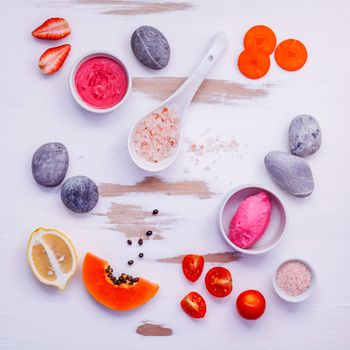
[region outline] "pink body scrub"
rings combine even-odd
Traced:
[[[304,293],[311,285],[311,272],[309,268],[303,263],[298,261],[290,261],[283,264],[278,270],[276,274],[276,278],[277,286],[287,294],[291,296],[298,296]]]
[[[250,196],[242,202],[231,220],[229,228],[229,239],[237,246],[244,249],[253,246],[262,236],[265,232],[270,222],[271,212],[272,208],[270,198],[266,192],[261,192],[255,195]]]
[[[179,126],[180,120],[179,116],[167,108],[163,108],[163,109],[152,113],[148,116],[140,121],[137,126],[133,138],[133,143],[138,156],[150,162],[157,163],[170,157],[173,151],[177,148],[179,139]]]
[[[88,59],[79,66],[75,75],[75,83],[76,89],[82,100],[92,107],[100,109],[106,109],[114,106],[122,100],[126,93],[128,85],[128,80],[127,75],[122,65],[115,60],[111,58],[103,56],[97,56]]]

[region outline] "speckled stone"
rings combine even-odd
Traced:
[[[290,125],[289,132],[289,143],[291,152],[296,155],[303,157],[311,155],[318,151],[321,145],[321,130],[318,121],[313,117],[309,115],[299,115],[293,119]]]
[[[43,186],[50,187],[54,187],[60,184],[64,179],[68,170],[69,160],[68,152],[66,148],[63,144],[56,142],[47,143],[38,148],[35,152],[32,159],[32,172],[33,176],[37,183]]]
[[[132,50],[137,59],[143,64],[148,67],[152,69],[160,70],[167,66],[170,58],[170,47],[168,42],[164,35],[157,29],[153,27],[149,26],[141,26],[134,31],[131,38],[131,44]]]
[[[311,169],[308,163],[303,159],[297,156],[291,155],[287,153],[276,151],[272,151],[267,154],[265,158],[265,165],[272,179],[283,189],[294,196],[301,197],[309,196],[313,192],[314,186],[314,182]]]
[[[99,198],[99,194],[98,189],[95,183],[89,178],[85,176],[75,176],[68,179],[63,185],[61,191],[61,197],[62,201],[67,208],[77,213],[85,213],[91,211],[95,207],[97,203]]]

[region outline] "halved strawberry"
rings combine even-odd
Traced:
[[[57,40],[63,38],[67,36],[71,33],[71,29],[67,21],[63,18],[51,18],[47,20],[33,31],[32,34],[35,37],[41,39],[53,40]]]
[[[50,74],[54,73],[59,70],[65,61],[69,53],[71,48],[71,44],[66,44],[59,46],[50,48],[45,51],[42,55],[39,60],[39,67],[41,71],[45,74]]]

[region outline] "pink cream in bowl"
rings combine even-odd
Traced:
[[[109,54],[98,53],[100,54],[89,54],[78,61],[72,69],[71,80],[71,86],[73,95],[78,103],[87,110],[100,113],[110,111],[114,109],[124,100],[130,89],[130,78],[126,67],[115,57]]]

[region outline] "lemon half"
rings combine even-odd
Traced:
[[[27,250],[27,255],[28,261],[33,273],[39,281],[45,284],[54,286],[62,290],[65,289],[68,282],[75,272],[77,267],[77,255],[73,245],[67,236],[55,229],[46,229],[41,227],[31,233],[29,240]]]

